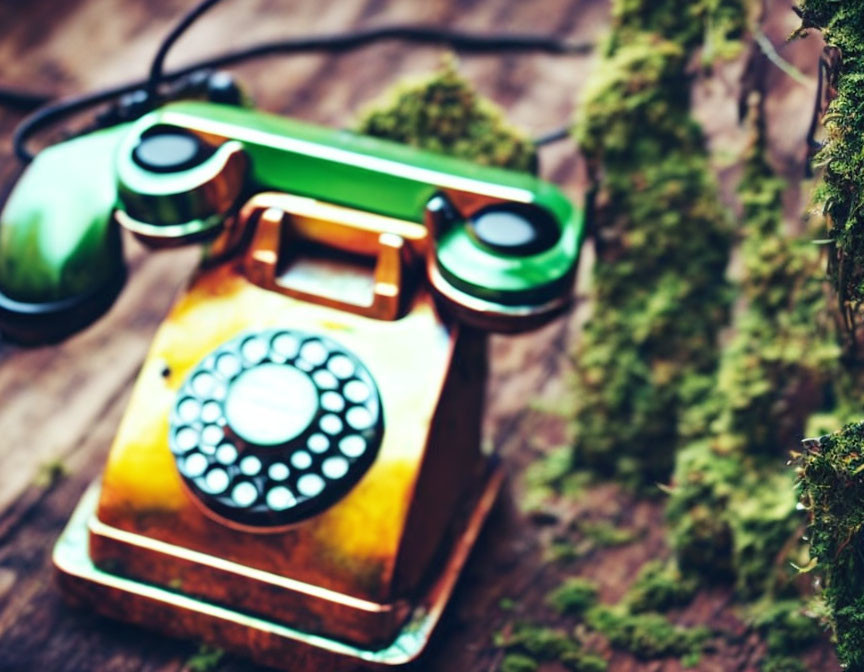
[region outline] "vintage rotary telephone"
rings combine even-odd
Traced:
[[[261,662],[293,671],[407,663],[422,653],[501,484],[501,469],[479,448],[488,332],[529,330],[557,316],[569,305],[583,231],[581,215],[555,187],[529,175],[482,166],[343,131],[320,128],[238,106],[185,100],[156,107],[136,120],[101,128],[43,150],[21,176],[0,217],[0,329],[30,343],[59,338],[90,322],[112,302],[125,276],[119,229],[124,228],[153,248],[200,242],[204,251],[201,263],[157,332],[110,451],[102,479],[87,491],[55,547],[54,560],[65,592],[104,614],[244,653]]]

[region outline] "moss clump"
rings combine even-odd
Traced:
[[[734,321],[734,336],[721,356],[716,387],[710,396],[690,410],[687,421],[695,435],[698,426],[708,429],[678,454],[668,508],[673,545],[681,567],[712,580],[735,580],[737,597],[748,599],[785,588],[790,575],[783,557],[800,523],[792,476],[781,466],[787,448],[802,434],[808,415],[823,405],[822,392],[836,370],[839,354],[834,331],[826,310],[826,291],[818,248],[805,239],[790,238],[785,234],[782,210],[783,182],[777,179],[766,160],[761,105],[757,97],[752,110],[754,139],[747,158],[739,194],[743,206],[741,258],[743,267],[738,285],[743,306]]]
[[[634,31],[648,31],[662,35],[689,50],[704,47],[703,61],[709,63],[715,60],[732,58],[740,53],[745,30],[746,6],[739,0],[694,0],[689,2],[680,0],[668,0],[657,2],[642,0],[624,0],[618,3],[616,18],[621,32]]]
[[[861,85],[864,74],[864,5],[858,2],[838,2],[834,0],[805,0],[801,4],[803,28],[820,28],[828,45],[840,48],[842,63],[833,83],[836,93],[824,118],[827,136],[825,145],[815,159],[826,168],[817,199],[823,203],[829,226],[829,236],[831,240],[829,272],[836,288],[847,329],[846,352],[848,358],[860,367],[857,329],[860,325],[861,314],[864,303],[864,213],[861,208],[861,196],[864,190],[864,89]]]
[[[592,542],[594,547],[605,548],[619,546],[633,542],[637,537],[637,533],[630,529],[619,527],[610,522],[604,521],[595,521],[579,523],[578,528],[584,537]]]
[[[673,625],[664,615],[653,613],[633,614],[620,606],[614,607],[601,606],[593,608],[588,614],[588,624],[606,636],[614,647],[627,651],[641,659],[648,660],[672,656],[677,657],[691,655],[700,651],[711,634],[709,630],[701,627],[689,628]]]
[[[562,614],[580,616],[596,604],[597,596],[597,587],[592,581],[578,577],[569,577],[560,586],[548,595],[547,600],[550,605]]]
[[[566,533],[555,538],[550,544],[546,550],[547,559],[554,561],[568,561],[584,557],[599,549],[619,546],[631,543],[639,537],[639,532],[631,529],[619,527],[608,521],[587,521],[574,523]],[[581,476],[586,472],[578,472]],[[577,539],[572,538],[578,533]]]
[[[860,324],[864,305],[864,214],[861,201],[864,189],[864,6],[859,2],[837,2],[830,0],[804,0],[801,5],[802,28],[820,28],[827,44],[838,49],[841,59],[828,77],[828,87],[834,96],[823,119],[826,131],[826,141],[816,160],[826,168],[816,197],[823,205],[830,241],[828,270],[837,294],[844,331],[844,375],[835,386],[841,403],[859,410],[862,368]],[[864,426],[857,422],[820,439],[807,442],[796,464],[803,504],[809,511],[810,552],[817,570],[824,576],[824,602],[836,636],[838,659],[850,670],[864,670],[864,553],[860,532],[864,519],[864,458]]]
[[[199,647],[198,651],[186,661],[186,667],[193,672],[212,672],[217,669],[226,653],[221,649],[202,644]]]
[[[566,656],[562,660],[566,668],[574,672],[606,672],[608,668],[608,664],[604,658],[599,655],[583,652],[574,655]]]
[[[764,659],[760,668],[761,672],[808,672],[807,668],[802,661],[796,658],[785,656],[770,656]]]
[[[591,474],[584,471],[574,471],[572,449],[568,445],[555,448],[532,461],[524,472],[522,480],[523,485],[519,502],[522,511],[531,514],[546,514],[549,503],[554,501],[559,494],[572,497],[582,492],[591,479]]]
[[[730,295],[724,277],[731,241],[730,223],[719,202],[701,131],[690,115],[687,61],[705,33],[705,24],[689,23],[704,17],[708,3],[617,1],[612,4],[613,28],[601,63],[586,85],[574,135],[587,159],[594,184],[593,224],[598,260],[593,271],[593,314],[587,322],[576,355],[575,462],[616,477],[638,488],[665,481],[671,472],[675,450],[680,444],[680,422],[685,410],[710,388],[717,361],[716,334],[726,321]],[[691,15],[693,4],[701,8]]]
[[[40,464],[36,475],[33,482],[35,486],[47,489],[53,488],[57,483],[69,475],[69,468],[62,459],[57,458]]]
[[[536,148],[526,136],[505,121],[502,110],[492,102],[481,97],[467,81],[457,73],[455,58],[446,60],[441,70],[431,76],[398,85],[382,99],[368,108],[357,125],[358,132],[399,142],[431,151],[471,160],[481,164],[532,172],[536,169],[537,159]]]
[[[823,598],[836,635],[838,658],[852,670],[864,670],[864,538],[860,532],[864,523],[864,422],[846,426],[840,432],[805,442],[805,446],[796,463],[803,506],[809,511],[810,523],[808,530],[811,556],[824,580]]]
[[[639,658],[647,660],[673,656],[697,662],[710,632],[704,628],[687,628],[674,625],[665,616],[652,609],[666,609],[685,604],[693,597],[697,586],[694,581],[684,578],[673,564],[649,563],[643,569],[623,600],[616,606],[596,605],[596,587],[591,583],[579,578],[568,578],[558,589],[550,593],[548,600],[561,613],[584,617],[586,626],[603,634],[613,647],[625,650]],[[556,644],[558,660],[567,660],[569,655],[558,639]],[[512,641],[520,641],[515,635]]]
[[[671,540],[680,567],[687,572],[699,573],[703,578],[716,581],[726,581],[734,576],[732,555],[733,541],[732,527],[727,512],[736,490],[735,486],[743,478],[743,464],[734,456],[716,454],[709,441],[700,441],[681,450],[677,457],[672,489],[667,508],[667,515],[670,525]]]
[[[505,664],[526,666],[521,668],[515,667],[511,669],[536,669],[538,662],[555,661],[563,664],[565,668],[574,672],[605,672],[607,665],[603,658],[584,649],[577,640],[563,632],[530,624],[517,624],[508,632],[499,633],[494,640],[496,645],[509,651],[502,664],[501,671],[505,670]],[[526,667],[534,663],[534,668]]]
[[[751,118],[754,136],[738,192],[743,211],[741,253],[743,270],[738,289],[744,308],[735,321],[735,335],[724,355],[717,382],[717,415],[712,425],[718,450],[726,452],[739,451],[776,457],[801,437],[806,417],[820,406],[819,389],[833,377],[839,354],[834,326],[827,311],[827,291],[820,249],[811,242],[811,236],[791,237],[784,230],[782,197],[787,183],[777,178],[766,159],[764,119],[760,97],[754,97]]]
[[[500,672],[534,672],[538,669],[539,665],[535,660],[526,655],[515,653],[509,653],[503,659],[500,668]]]
[[[685,577],[674,562],[665,562],[653,561],[644,565],[634,583],[628,591],[624,600],[630,612],[635,614],[651,611],[661,612],[688,604],[693,598],[699,585],[692,577]]]
[[[768,592],[781,592],[787,588],[792,573],[785,554],[800,525],[792,475],[783,469],[782,463],[760,462],[739,454],[718,454],[709,443],[704,441],[688,447],[679,454],[672,492],[667,509],[671,530],[671,541],[681,568],[710,582],[734,581],[737,596],[742,599],[752,599]]]
[[[566,654],[579,651],[581,647],[577,641],[563,632],[549,628],[526,623],[517,623],[510,631],[499,633],[495,638],[495,645],[510,650],[515,650],[542,660],[557,660]]]
[[[775,602],[769,600],[755,605],[750,609],[750,622],[765,638],[769,654],[776,656],[785,656],[799,652],[819,641],[823,634],[823,629],[817,620],[807,613],[800,600],[783,600]]]

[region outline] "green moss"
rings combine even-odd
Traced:
[[[837,392],[842,405],[857,407],[859,414],[862,366],[860,326],[864,301],[864,213],[861,208],[864,191],[864,6],[858,2],[838,2],[830,0],[805,0],[801,5],[803,27],[821,29],[826,43],[840,51],[836,69],[828,79],[834,97],[823,119],[826,131],[826,142],[816,158],[824,170],[817,198],[822,203],[828,226],[829,274],[836,290],[845,333],[843,361],[846,375]],[[837,432],[807,443],[797,465],[803,504],[810,512],[810,553],[824,579],[823,598],[836,636],[838,659],[851,670],[864,669],[864,557],[860,531],[864,520],[864,457],[864,426],[854,422]]]
[[[538,663],[533,659],[525,655],[516,653],[509,653],[503,659],[500,668],[500,672],[535,672],[538,668]]]
[[[596,654],[581,652],[573,654],[568,654],[563,657],[561,661],[567,669],[573,672],[606,672],[608,668],[608,663],[603,657]]]
[[[788,588],[790,573],[784,555],[795,549],[794,538],[801,521],[796,509],[793,477],[781,467],[787,449],[801,436],[808,415],[824,404],[822,393],[836,371],[840,352],[828,313],[819,250],[806,239],[789,238],[784,231],[782,196],[784,186],[765,160],[765,138],[758,98],[753,107],[754,139],[747,158],[739,194],[743,206],[741,258],[742,271],[738,286],[743,306],[734,319],[734,334],[720,361],[715,390],[702,403],[690,409],[687,421],[692,428],[703,427],[701,436],[678,453],[668,509],[673,545],[681,567],[711,580],[735,580],[737,597],[751,599],[769,592],[779,593]]]
[[[594,550],[594,545],[588,540],[584,540],[580,542],[573,542],[559,539],[551,542],[545,550],[545,560],[552,562],[569,562],[584,557]]]
[[[613,647],[627,651],[641,659],[647,660],[673,656],[678,657],[690,655],[700,651],[710,636],[710,630],[701,627],[689,628],[674,625],[665,616],[655,613],[632,614],[620,606],[616,607],[598,606],[588,612],[588,623],[607,637]]]
[[[735,456],[717,454],[707,440],[685,447],[677,457],[672,489],[667,507],[671,542],[676,554],[679,566],[686,572],[697,573],[704,579],[724,582],[734,576],[733,559],[733,536],[732,525],[727,513],[735,491],[735,485],[743,478],[743,463]]]
[[[665,562],[653,561],[644,565],[624,599],[630,613],[641,613],[649,611],[661,612],[688,604],[694,596],[699,585],[692,577],[685,577],[674,562]]]
[[[681,664],[683,668],[687,669],[697,667],[701,661],[702,651],[693,651],[681,657]]]
[[[597,586],[591,581],[578,577],[569,577],[561,585],[547,596],[548,603],[559,612],[563,614],[580,616],[596,603],[597,597]]]
[[[457,73],[455,58],[446,60],[441,70],[431,76],[400,84],[364,112],[356,127],[359,132],[392,140],[435,152],[472,160],[478,163],[525,171],[534,171],[537,163],[536,148],[526,136],[505,121],[502,110],[492,102],[481,97],[467,81]]]
[[[736,593],[739,598],[752,599],[763,594],[782,595],[792,588],[790,581],[794,573],[788,554],[798,547],[802,517],[797,509],[794,480],[780,461],[763,465],[758,465],[749,470],[738,491],[729,512],[733,535],[733,561],[736,577]]]
[[[681,444],[680,422],[685,410],[709,389],[717,360],[716,339],[719,330],[726,321],[730,295],[724,277],[731,241],[730,223],[718,200],[701,130],[690,116],[687,60],[700,41],[690,37],[691,30],[703,35],[704,27],[696,23],[681,34],[679,16],[689,16],[692,3],[621,0],[613,3],[613,28],[603,61],[586,84],[574,134],[587,159],[594,183],[593,220],[598,259],[593,270],[593,314],[586,324],[576,355],[575,461],[639,488],[653,488],[670,477],[676,448]]]
[[[808,672],[807,668],[803,662],[796,658],[785,656],[769,656],[764,659],[760,668],[761,672]]]
[[[559,660],[564,654],[578,652],[581,648],[577,641],[565,633],[561,631],[528,623],[517,623],[511,630],[500,633],[495,637],[495,645],[510,650],[515,650],[542,660]]]
[[[526,513],[545,513],[550,503],[555,501],[558,495],[574,497],[581,493],[591,480],[591,474],[585,471],[574,470],[572,450],[570,446],[562,446],[553,449],[533,460],[525,470],[522,479],[523,486],[520,494],[519,505],[521,510]]]
[[[48,489],[52,488],[69,474],[69,470],[63,459],[57,458],[40,464],[33,482],[36,487]]]
[[[591,541],[594,548],[606,548],[624,545],[632,542],[638,537],[637,533],[632,530],[614,525],[613,523],[606,521],[586,521],[578,524],[577,526],[582,535],[587,539]]]
[[[192,672],[212,672],[217,669],[224,656],[224,651],[218,648],[203,644],[199,646],[198,651],[186,661],[186,667]]]
[[[774,602],[769,600],[753,605],[750,610],[750,622],[765,638],[769,655],[789,655],[802,651],[820,640],[823,634],[823,629],[817,620],[807,613],[805,605],[801,600],[791,599]]]
[[[718,393],[722,400],[719,417],[713,422],[723,450],[743,450],[750,454],[759,453],[775,456],[795,443],[802,434],[806,417],[820,405],[819,389],[833,377],[839,354],[834,327],[827,310],[823,263],[819,246],[811,244],[811,236],[792,238],[784,232],[782,195],[787,184],[775,176],[765,157],[765,132],[757,101],[753,114],[754,140],[746,162],[739,193],[743,211],[742,276],[738,289],[745,308],[735,322],[736,334],[724,356],[718,379]]]
[[[864,422],[845,426],[840,432],[805,442],[805,447],[797,462],[802,504],[809,512],[810,524],[808,529],[811,556],[824,579],[823,597],[836,635],[838,658],[852,669],[864,669],[864,558],[861,530],[864,525]]]
[[[496,635],[494,642],[496,646],[506,649],[508,653],[504,660],[512,657],[515,661],[513,665],[528,664],[528,660],[536,665],[538,661],[556,661],[573,672],[604,672],[607,664],[603,658],[589,651],[584,650],[580,642],[562,631],[527,623],[520,623]]]
[[[805,0],[801,5],[804,28],[813,27],[822,30],[826,43],[838,48],[843,55],[835,85],[836,94],[824,118],[827,137],[824,147],[817,156],[817,162],[826,168],[817,199],[822,202],[829,224],[831,262],[828,269],[836,288],[847,329],[846,355],[860,367],[860,354],[855,331],[860,325],[862,305],[864,298],[864,215],[860,206],[864,185],[864,89],[861,85],[864,74],[864,7],[859,2],[837,2],[833,0]]]
[[[507,597],[499,599],[498,606],[502,611],[513,611],[517,608],[517,603],[514,599]]]
[[[802,520],[797,510],[793,478],[779,461],[763,461],[738,454],[718,454],[708,442],[700,442],[682,451],[679,457],[667,512],[670,523],[672,544],[680,566],[688,573],[697,574],[709,582],[735,581],[736,595],[741,599],[752,599],[768,592],[781,593],[788,588],[792,573],[786,554],[797,546],[789,543],[797,536]]]
[[[648,31],[660,34],[690,50],[703,47],[706,52],[702,59],[707,63],[719,58],[731,58],[740,53],[745,30],[747,11],[745,3],[740,0],[665,0],[649,2],[642,0],[623,0],[616,3],[615,20],[618,26],[618,34],[623,41],[629,31]]]

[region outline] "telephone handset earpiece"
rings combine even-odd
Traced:
[[[462,213],[444,193],[437,193],[426,206],[426,222],[433,239],[428,252],[427,268],[430,282],[446,305],[465,323],[489,331],[518,332],[536,327],[564,311],[571,301],[570,289],[575,271],[574,250],[578,248],[578,235],[573,226],[562,226],[549,210],[538,204],[506,201],[488,203]]]
[[[248,163],[242,144],[231,139],[222,142],[205,139],[202,135],[181,127],[158,124],[136,133],[138,125],[119,148],[116,167],[119,203],[115,215],[122,226],[153,247],[173,246],[212,238],[220,232],[226,216],[237,207],[245,185]]]

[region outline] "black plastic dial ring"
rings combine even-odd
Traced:
[[[280,528],[319,513],[343,497],[360,480],[374,460],[382,440],[384,425],[380,396],[370,372],[355,355],[330,338],[290,329],[271,329],[243,334],[216,348],[192,370],[179,390],[170,418],[169,445],[186,486],[203,506],[219,519],[245,527]]]

